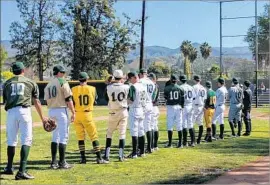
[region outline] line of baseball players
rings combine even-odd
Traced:
[[[65,160],[66,147],[68,142],[70,122],[74,122],[79,149],[81,157],[80,164],[86,164],[85,147],[85,142],[86,132],[89,137],[97,157],[96,160],[98,164],[107,163],[109,162],[111,144],[113,134],[115,130],[119,130],[119,161],[125,161],[124,153],[125,141],[128,119],[132,140],[132,152],[129,156],[130,158],[145,157],[145,152],[150,153],[158,149],[157,145],[159,136],[158,127],[158,119],[159,115],[158,102],[159,89],[157,83],[155,74],[151,73],[148,75],[146,69],[141,69],[139,75],[134,72],[128,73],[128,81],[124,83],[124,73],[120,70],[115,70],[113,75],[115,79],[115,83],[109,84],[106,89],[106,97],[109,102],[108,106],[110,112],[106,137],[106,150],[102,158],[97,132],[92,113],[97,96],[96,89],[92,86],[87,85],[87,81],[89,77],[86,72],[79,73],[79,85],[70,89],[68,82],[64,80],[65,69],[61,64],[53,67],[54,78],[48,84],[44,90],[45,98],[48,107],[49,117],[55,119],[57,123],[56,129],[52,132],[51,151],[51,169],[68,169],[72,167]],[[165,88],[164,93],[167,100],[167,121],[168,137],[169,141],[167,147],[172,147],[172,132],[174,124],[176,124],[179,138],[178,147],[187,146],[187,128],[191,137],[191,146],[195,146],[195,133],[193,127],[194,122],[199,123],[199,135],[197,141],[199,144],[201,139],[203,130],[202,124],[203,114],[203,110],[205,110],[206,123],[207,127],[207,141],[210,141],[216,134],[215,124],[218,120],[220,124],[220,133],[219,137],[223,139],[224,123],[223,117],[224,115],[226,91],[223,78],[218,79],[219,88],[215,94],[211,87],[210,81],[206,84],[208,92],[200,85],[200,79],[197,75],[194,79],[197,84],[192,87],[187,84],[185,76],[180,76],[180,80],[183,84],[179,87],[177,84],[177,76],[172,75],[169,85]],[[11,175],[14,173],[13,164],[16,143],[19,129],[21,133],[21,152],[20,167],[18,172],[15,177],[16,180],[23,180],[35,178],[27,172],[26,168],[30,147],[32,144],[32,128],[31,101],[33,98],[36,109],[43,123],[48,119],[43,115],[41,105],[39,101],[39,92],[37,84],[24,76],[24,65],[20,62],[15,62],[12,66],[12,70],[15,76],[5,82],[3,94],[7,116],[7,150],[8,162],[2,174]],[[241,127],[241,110],[243,91],[236,85],[229,90],[229,97],[231,97],[231,105],[229,119],[232,131],[232,135],[235,135],[233,121],[234,117],[238,122],[238,134],[240,137]],[[250,113],[251,102],[244,104],[244,120],[246,124],[247,130],[245,134],[249,135],[251,130]],[[248,88],[244,93],[246,98],[251,93]],[[70,120],[68,114],[67,106],[72,114]],[[145,142],[145,134],[147,141],[147,149],[144,148]],[[59,160],[57,163],[57,150],[59,153]],[[235,78],[232,83],[238,84]],[[245,85],[248,87],[249,83],[245,81]],[[214,113],[214,120],[210,119]],[[212,137],[211,134],[211,122],[212,124]],[[183,146],[182,143],[182,134],[183,136]]]
[[[250,135],[251,129],[251,123],[250,114],[252,98],[252,93],[249,87],[251,83],[248,81],[244,81],[245,91],[240,87],[237,78],[232,78],[232,86],[228,92],[225,86],[225,80],[222,78],[218,78],[217,82],[218,88],[215,93],[212,89],[212,85],[210,81],[206,81],[206,89],[201,84],[201,78],[196,74],[193,79],[196,85],[192,86],[187,84],[187,79],[185,75],[181,75],[179,78],[181,85],[177,85],[178,79],[177,75],[172,75],[170,79],[166,84],[164,91],[164,98],[166,99],[167,111],[167,122],[168,142],[165,147],[171,148],[172,146],[173,127],[175,126],[178,133],[178,139],[177,148],[182,148],[188,146],[187,139],[188,131],[191,139],[190,146],[194,147],[196,143],[200,145],[203,132],[203,118],[205,119],[206,129],[206,135],[204,140],[208,142],[212,142],[212,140],[220,139],[224,140],[224,120],[225,102],[228,95],[230,101],[229,118],[229,123],[233,137],[240,137],[242,128],[242,109],[245,124],[246,126],[246,132],[242,135],[246,136]],[[195,135],[194,126],[197,122],[199,128],[197,141],[195,143]],[[218,137],[216,134],[216,123],[218,122],[220,126],[220,133]],[[234,128],[238,127],[238,132],[235,134]]]

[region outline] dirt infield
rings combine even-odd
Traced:
[[[270,158],[268,155],[267,157],[263,157],[254,162],[249,163],[242,167],[225,173],[225,174],[210,182],[207,184],[270,184],[270,178],[269,180],[270,175],[270,171],[269,167],[270,163]]]

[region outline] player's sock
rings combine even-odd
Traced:
[[[99,141],[97,140],[95,141],[93,141],[92,144],[95,152],[98,159],[101,159],[101,153],[99,145]]]
[[[183,145],[186,146],[187,144],[187,130],[185,127],[183,130]]]
[[[105,158],[109,158],[110,153],[110,149],[112,141],[112,139],[110,138],[106,138],[106,145],[105,154]]]
[[[8,146],[7,148],[7,152],[8,160],[7,167],[8,169],[12,169],[13,165],[13,161],[15,153],[15,146]]]
[[[154,148],[158,147],[157,146],[159,135],[159,131],[154,131]]]
[[[233,122],[229,122],[230,127],[232,132],[232,135],[235,136],[234,126]]]
[[[224,124],[221,124],[220,127],[220,136],[219,136],[222,140],[224,136]]]
[[[147,148],[148,152],[151,152],[151,147],[152,137],[152,133],[153,132],[150,131],[146,132],[147,142]]]
[[[56,159],[57,151],[58,144],[55,142],[51,142],[51,149],[52,163],[56,163]]]
[[[19,171],[24,173],[26,171],[27,159],[29,154],[30,148],[30,146],[24,145],[22,145],[20,155],[20,164]]]
[[[168,145],[171,146],[172,145],[172,141],[173,131],[170,131],[169,129],[168,134]]]
[[[197,141],[198,145],[200,143],[203,132],[203,125],[200,125],[199,128],[199,132]]]
[[[194,144],[195,138],[194,130],[195,129],[191,128],[190,127],[189,132],[191,139],[191,144]]]
[[[145,141],[145,136],[142,136],[138,138],[139,144],[140,154],[144,154],[145,153],[144,149]]]
[[[154,147],[154,130],[151,130],[151,149],[155,148]]]
[[[119,142],[119,157],[122,157],[123,159],[124,155],[124,151],[125,143],[125,139],[120,139]]]
[[[216,137],[216,125],[214,124],[212,124],[212,135],[215,139]]]
[[[59,144],[59,162],[63,164],[65,163],[65,158],[66,144],[60,143]]]
[[[238,121],[238,136],[241,136],[242,126],[242,122],[240,121]]]
[[[182,144],[182,131],[178,131],[178,146],[181,146]]]
[[[137,153],[137,147],[138,141],[138,137],[134,136],[132,136],[132,144],[133,150],[132,151],[132,155],[136,155]]]
[[[85,144],[84,140],[79,140],[78,143],[79,150],[81,155],[81,159],[85,159]]]

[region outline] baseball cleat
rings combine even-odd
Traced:
[[[119,157],[119,162],[123,162],[127,160],[127,159],[123,157]]]
[[[152,149],[155,151],[158,151],[159,149],[160,148],[156,147]]]
[[[243,136],[250,136],[250,133],[245,133],[243,134],[241,135]]]
[[[97,164],[108,164],[110,162],[103,159],[99,159],[97,158],[96,160]]]
[[[153,153],[153,150],[152,149],[148,150],[148,148],[145,152],[145,153],[149,153],[149,154]]]
[[[212,136],[211,139],[211,140],[215,140],[213,141],[218,140],[216,138]]]
[[[72,166],[66,162],[63,163],[59,162],[59,169],[68,169],[72,168]]]
[[[199,140],[197,140],[197,144],[200,144],[201,141]]]
[[[236,137],[235,133],[234,136],[232,133],[231,137],[234,138]]]
[[[188,147],[189,146],[188,143],[183,143],[183,147]]]
[[[171,144],[167,144],[166,143],[165,148],[173,148]]]
[[[132,154],[131,152],[131,154],[127,156],[127,158],[136,159],[138,156],[136,154]]]
[[[14,169],[13,168],[9,168],[5,167],[2,173],[1,171],[1,174],[9,175],[13,175],[14,173]]]
[[[183,147],[183,145],[177,145],[177,148],[182,149]]]
[[[220,140],[224,140],[224,137],[219,136],[217,139]]]
[[[145,157],[146,156],[144,152],[143,154],[139,154],[138,157]]]
[[[86,159],[84,158],[82,158],[79,163],[82,164],[86,164]]]
[[[58,169],[59,167],[60,166],[56,163],[51,163],[50,168],[53,169]]]
[[[26,172],[23,173],[23,172],[18,171],[15,177],[15,180],[27,180],[34,179],[34,176],[31,175]]]
[[[191,147],[195,147],[195,143],[191,143],[190,147],[191,145]]]

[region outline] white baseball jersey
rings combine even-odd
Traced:
[[[121,83],[114,83],[112,84],[107,86],[107,94],[109,98],[109,101],[108,106],[110,110],[115,110],[125,108],[129,107],[128,106],[127,97],[128,99],[129,86]]]
[[[219,105],[225,104],[226,98],[228,92],[225,86],[221,86],[223,87],[218,88],[216,92],[216,103],[217,107]]]
[[[194,91],[193,87],[187,84],[183,84],[179,86],[184,90],[184,107],[187,106],[189,106],[193,104],[193,100],[195,97]]]
[[[193,102],[193,105],[202,106],[204,106],[204,103],[207,97],[207,92],[205,88],[200,84],[197,84],[193,86],[194,94],[194,98],[195,98]]]
[[[147,91],[145,87],[145,86],[142,85],[142,83],[136,83],[130,86],[129,95],[129,99],[133,102],[128,106],[131,108],[140,108],[145,107],[146,103],[146,93],[147,95],[146,91]]]
[[[155,87],[155,84],[148,78],[141,78],[139,82],[145,87],[147,91],[145,92],[147,92],[146,95],[146,103],[151,103],[152,105],[153,98],[152,100]]]

